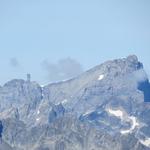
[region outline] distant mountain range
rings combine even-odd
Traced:
[[[108,61],[89,70],[79,76],[69,80],[42,86],[35,82],[30,81],[29,74],[27,81],[18,79],[15,79],[6,83],[3,87],[0,87],[0,136],[1,140],[0,145],[0,150],[150,150],[150,83],[142,64],[134,54],[125,58]]]

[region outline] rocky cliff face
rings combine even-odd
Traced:
[[[150,117],[149,119],[150,111],[150,105],[148,101],[150,101],[150,83],[141,63],[138,61],[137,57],[133,55],[126,58],[106,62],[88,71],[77,77],[67,81],[55,83],[42,87],[38,83],[21,80],[13,80],[7,83],[2,87],[0,89],[0,119],[2,122],[3,127],[2,136],[2,143],[0,149],[6,145],[17,150],[26,150],[30,149],[37,150],[99,150],[108,150],[112,149],[119,150],[128,150],[126,149],[141,150],[150,149]]]

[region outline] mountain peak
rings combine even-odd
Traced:
[[[131,62],[138,62],[138,57],[135,55],[129,55],[128,57],[127,55],[127,60]]]
[[[108,78],[112,78],[123,75],[127,75],[139,70],[143,70],[143,64],[139,61],[137,56],[135,55],[129,55],[128,57],[120,59],[116,59],[107,61],[99,65],[88,71],[86,72],[90,73],[88,72],[93,73],[95,73],[97,77],[97,74],[104,74],[108,76],[110,77]]]
[[[137,56],[135,55],[129,55],[126,59],[126,61],[134,66],[137,70],[142,69],[143,69],[143,64],[139,61]]]

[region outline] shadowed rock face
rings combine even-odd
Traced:
[[[3,136],[2,138],[3,130],[3,125],[1,120],[0,123],[0,150],[14,150],[10,147],[12,146],[9,146],[6,142],[2,140]]]
[[[144,94],[144,101],[146,102],[150,102],[150,84],[148,80],[145,81],[140,83],[139,82],[138,89],[141,90]]]
[[[2,137],[3,128],[2,121],[0,121],[0,122],[0,140]]]
[[[22,80],[13,80],[7,83],[2,87],[0,87],[0,120],[2,120],[3,130],[2,129],[3,140],[0,149],[5,146],[11,148],[12,146],[16,150],[25,150],[29,149],[36,150],[113,150],[111,149],[120,150],[125,150],[129,149],[138,150],[146,150],[150,149],[150,145],[146,143],[150,139],[150,135],[149,131],[150,127],[150,104],[143,101],[149,101],[150,93],[149,91],[150,87],[149,82],[143,67],[142,63],[139,62],[137,57],[133,55],[123,59],[117,59],[112,61],[108,61],[87,71],[81,75],[68,81],[55,83],[42,87],[38,84],[34,82],[29,82]]]
[[[49,123],[53,122],[54,120],[58,118],[63,116],[65,112],[65,110],[62,104],[57,104],[59,105],[55,105],[52,109],[49,114]]]

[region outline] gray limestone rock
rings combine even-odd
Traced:
[[[56,83],[53,83],[43,87],[35,82],[20,80],[17,79],[7,82],[4,86],[0,87],[0,119],[2,122],[3,129],[1,130],[2,142],[0,145],[0,149],[31,150],[114,150],[146,150],[150,149],[150,117],[150,84],[147,76],[142,64],[134,54],[125,58],[108,61],[89,70],[75,78],[69,80]]]

